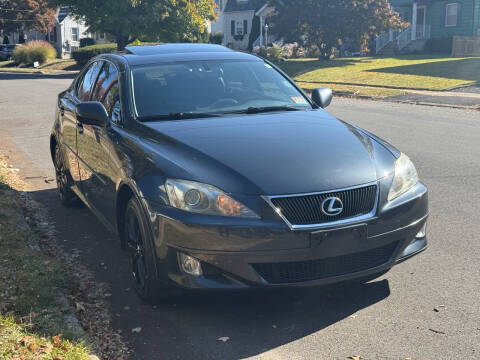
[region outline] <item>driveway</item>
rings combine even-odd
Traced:
[[[133,350],[132,359],[295,359],[344,359],[356,355],[369,359],[480,359],[480,240],[480,190],[480,118],[478,112],[471,111],[344,99],[336,99],[328,110],[336,116],[366,128],[396,145],[413,159],[424,182],[429,186],[431,210],[429,229],[430,247],[426,252],[398,266],[379,280],[365,285],[348,286],[340,285],[313,289],[239,293],[207,293],[191,295],[153,307],[140,302],[128,285],[126,258],[119,249],[117,239],[105,231],[93,216],[84,208],[67,210],[58,203],[53,185],[48,178],[54,176],[49,154],[48,138],[57,93],[67,87],[72,80],[25,75],[8,76],[0,74],[0,150],[9,156],[9,160],[32,185],[32,195],[47,206],[68,251],[78,251],[82,260],[94,271],[98,280],[110,283],[112,296],[108,298],[112,309],[114,328],[121,331]],[[143,328],[139,334],[130,331],[137,327]],[[217,341],[221,337],[230,337],[226,342]]]

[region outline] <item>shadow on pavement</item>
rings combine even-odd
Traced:
[[[65,208],[58,202],[55,189],[30,193],[32,197],[47,207],[57,228],[59,241],[63,243],[67,251],[79,254],[80,258],[96,275],[98,281],[109,283],[112,296],[108,297],[113,315],[113,328],[121,331],[132,350],[132,359],[236,359],[255,356],[315,333],[343,319],[347,318],[359,310],[370,306],[387,298],[390,294],[389,284],[386,280],[364,284],[340,284],[320,288],[261,290],[238,292],[213,292],[190,293],[154,306],[143,303],[130,288],[127,256],[122,252],[115,236],[107,232],[85,207]],[[132,328],[142,327],[141,333],[133,333]],[[230,337],[227,342],[217,341],[221,337]]]
[[[6,73],[0,72],[0,80],[17,80],[52,79],[73,79],[77,76],[77,72],[66,73],[52,74],[30,73],[19,73],[21,72],[16,73],[12,72],[10,73]]]

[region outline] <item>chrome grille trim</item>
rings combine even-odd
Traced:
[[[306,193],[282,195],[266,195],[261,196],[283,220],[291,230],[312,230],[332,227],[341,226],[373,219],[376,215],[379,199],[379,193],[380,187],[378,181],[345,188],[328,190],[326,191]],[[347,191],[369,187],[370,186],[376,186],[376,194],[375,203],[372,211],[367,214],[329,222],[325,222],[317,224],[308,224],[304,225],[300,224],[292,224],[282,213],[280,209],[273,204],[272,199],[282,198],[305,197]],[[308,202],[308,197],[304,199]]]

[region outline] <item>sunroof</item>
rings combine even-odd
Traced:
[[[232,50],[223,46],[218,45],[206,44],[196,44],[187,43],[183,44],[165,44],[153,45],[133,46],[129,46],[125,48],[130,54],[137,55],[147,55],[166,54],[181,53],[204,52],[228,52]]]

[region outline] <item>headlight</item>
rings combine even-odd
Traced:
[[[411,161],[406,155],[402,153],[396,161],[395,166],[395,172],[394,177],[389,193],[388,198],[388,202],[396,198],[406,192],[419,182],[418,175],[416,169],[414,165]]]
[[[183,180],[176,180],[168,179],[166,182],[166,188],[169,200],[171,206],[185,211],[207,215],[226,216],[249,218],[259,218],[254,212],[222,191],[210,185],[201,183]]]

